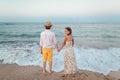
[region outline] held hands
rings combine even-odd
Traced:
[[[59,48],[57,48],[57,51],[60,52],[62,50]]]
[[[59,53],[61,50],[61,48],[58,47],[57,50]],[[42,49],[41,47],[40,49],[40,53],[43,54]]]

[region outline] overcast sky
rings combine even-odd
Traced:
[[[0,0],[0,21],[3,21],[7,19],[13,19],[14,17],[14,20],[18,18],[34,18],[35,21],[35,18],[40,18],[45,19],[43,18],[55,19],[60,18],[58,19],[67,18],[72,19],[72,18],[76,19],[75,18],[79,19],[80,18],[84,20],[93,19],[102,19],[110,17],[110,19],[120,20],[120,0]],[[24,19],[20,19],[23,20],[24,22]],[[101,17],[103,18],[100,18]]]

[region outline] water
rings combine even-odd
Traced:
[[[119,69],[120,69],[120,24],[84,24],[76,23],[72,24],[64,23],[53,23],[52,31],[54,31],[56,35],[59,45],[61,45],[61,41],[62,41],[65,35],[64,34],[64,29],[66,26],[70,26],[73,30],[73,34],[75,41],[74,51],[75,53],[76,58],[77,66],[79,69],[83,69],[97,72],[105,74],[108,74],[111,70],[115,71]],[[42,56],[39,51],[39,40],[40,34],[44,29],[43,23],[0,23],[0,60],[4,60],[3,61],[4,64],[8,63],[11,64],[16,63],[21,66],[32,65],[38,65],[42,67]],[[53,62],[53,70],[57,72],[63,70],[64,52],[64,48],[59,54],[55,48],[54,47]]]

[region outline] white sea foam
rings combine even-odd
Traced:
[[[92,71],[101,73],[106,74],[108,74],[111,70],[115,71],[119,69],[120,69],[120,48],[115,48],[103,49],[99,49],[87,47],[81,47],[75,46],[74,49],[77,65],[77,66],[79,69],[83,69]],[[39,45],[38,45],[34,43],[33,45],[32,43],[32,46],[27,45],[23,47],[24,46],[20,47],[17,47],[16,49],[10,46],[4,46],[1,48],[0,49],[0,60],[3,60],[4,65],[5,64],[7,63],[11,64],[16,63],[21,66],[32,65],[38,65],[42,67],[42,56],[39,52]],[[56,49],[54,49],[53,60],[53,70],[57,72],[58,72],[64,69],[64,62],[63,64],[64,60],[64,49],[60,52],[58,53]],[[48,69],[48,64],[47,66],[47,71]]]

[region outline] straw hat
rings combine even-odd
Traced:
[[[45,23],[45,27],[51,27],[52,25],[53,24],[49,21]]]

